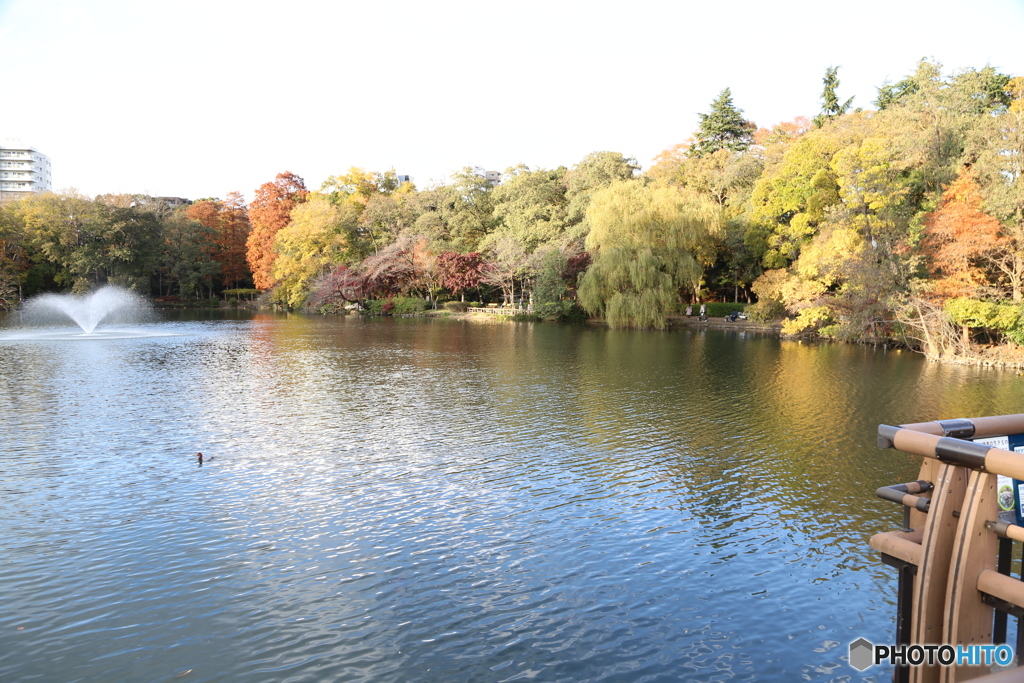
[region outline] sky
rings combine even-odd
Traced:
[[[762,127],[818,112],[825,68],[839,66],[840,96],[869,109],[878,85],[908,76],[922,57],[939,61],[947,72],[990,65],[1010,75],[1024,75],[1024,0],[864,0],[836,3],[795,0],[782,4],[737,0],[728,3],[652,0],[520,0],[350,1],[178,0],[172,3],[115,0],[0,0],[0,138],[17,138],[51,157],[55,190],[74,188],[89,196],[109,192],[202,198],[240,191],[250,200],[256,187],[287,170],[304,178],[310,190],[352,167],[409,174],[420,189],[441,182],[466,165],[499,171],[521,163],[534,168],[572,167],[590,152],[612,150],[635,158],[645,169],[660,151],[685,141],[726,86],[745,116]]]

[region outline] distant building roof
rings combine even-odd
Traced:
[[[24,141],[18,138],[9,137],[7,138],[0,138],[0,148],[7,149],[20,149],[38,151],[37,149],[25,144]]]

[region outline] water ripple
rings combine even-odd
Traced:
[[[7,341],[0,350],[0,516],[0,680],[503,681],[713,681],[865,679],[843,663],[844,644],[861,636],[881,642],[890,639],[894,579],[866,548],[867,535],[895,524],[898,514],[870,496],[875,487],[915,476],[914,465],[871,448],[871,430],[878,421],[1005,412],[1021,391],[998,385],[1000,403],[949,389],[978,377],[935,370],[913,358],[844,347],[809,347],[727,333],[640,333],[558,327],[259,316],[251,320],[165,322],[162,337],[71,344],[61,340]],[[199,467],[196,451],[215,457]]]

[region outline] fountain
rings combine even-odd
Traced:
[[[0,340],[55,339],[88,339],[163,336],[167,333],[155,333],[151,330],[136,328],[136,324],[156,322],[159,318],[148,301],[137,293],[113,286],[106,286],[86,295],[58,294],[43,294],[29,299],[5,321],[5,327],[12,328],[10,332],[0,335]]]

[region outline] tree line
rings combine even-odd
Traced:
[[[895,341],[920,348],[933,357],[968,357],[982,345],[1024,345],[1024,81],[987,66],[945,73],[939,64],[923,59],[905,79],[877,87],[877,99],[863,109],[840,97],[838,67],[825,70],[819,114],[763,128],[746,119],[727,88],[713,101],[689,139],[661,153],[643,174],[635,160],[615,152],[594,152],[569,168],[506,168],[499,184],[489,183],[479,168],[464,168],[443,184],[419,190],[393,173],[353,168],[310,191],[300,177],[285,172],[260,187],[247,205],[238,193],[177,208],[147,196],[104,195],[91,200],[72,192],[38,195],[0,205],[0,299],[8,306],[33,292],[56,288],[81,291],[107,281],[159,295],[197,296],[252,285],[283,306],[328,311],[356,302],[402,296],[529,302],[544,315],[566,315],[576,308],[620,326],[661,328],[688,302],[742,300],[755,320],[782,320],[784,334],[852,341]]]

